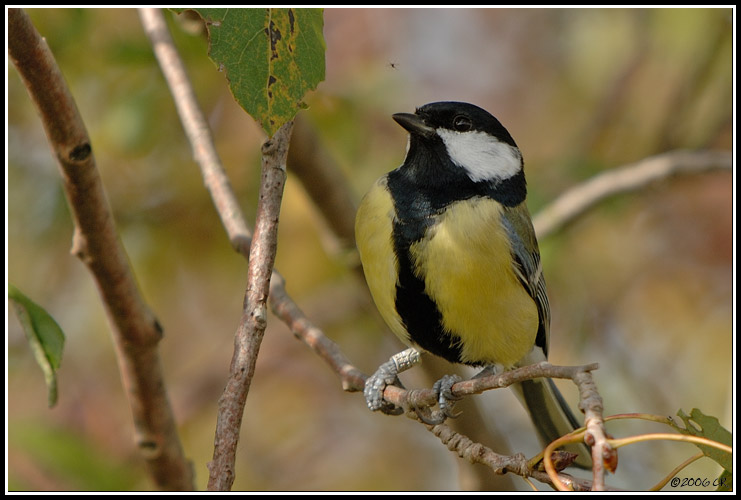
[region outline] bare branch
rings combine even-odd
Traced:
[[[340,378],[343,390],[350,392],[362,391],[365,383],[367,376],[358,370],[344,355],[337,344],[327,337],[320,329],[313,325],[296,304],[286,292],[282,276],[275,271],[271,281],[270,302],[272,311],[290,328],[293,334],[323,359]]]
[[[587,444],[592,447],[593,479],[593,491],[605,491],[605,467],[613,473],[617,465],[617,451],[611,447],[607,440],[608,437],[605,428],[602,399],[598,392],[591,374],[583,372],[578,374],[575,380],[580,390],[580,407],[585,414],[585,420],[586,434],[584,439]]]
[[[543,483],[553,485],[551,477],[542,471],[530,469],[528,461],[523,454],[517,454],[512,456],[500,455],[489,448],[479,443],[475,443],[465,436],[454,431],[445,424],[433,425],[424,424],[426,428],[437,437],[446,447],[471,463],[476,463],[486,466],[495,474],[503,474],[512,473],[524,478],[531,477]],[[591,491],[591,482],[575,478],[565,474],[559,474],[557,479],[575,491]]]
[[[193,477],[191,467],[185,457],[178,437],[174,417],[167,397],[157,346],[162,336],[161,327],[141,296],[117,231],[95,162],[89,138],[73,98],[46,42],[38,33],[25,12],[20,9],[8,9],[8,46],[10,56],[39,112],[51,146],[58,161],[75,226],[72,253],[88,266],[96,282],[110,322],[122,379],[133,415],[137,445],[147,464],[147,469],[158,488],[165,490],[193,490]]]
[[[244,407],[254,373],[257,357],[267,322],[267,305],[270,283],[277,247],[277,235],[280,207],[286,176],[286,158],[293,122],[288,122],[277,131],[274,137],[262,145],[262,174],[255,232],[249,254],[248,281],[243,312],[235,337],[235,347],[226,388],[220,397],[213,460],[209,464],[209,476],[208,489],[212,491],[229,491],[233,483],[236,453]]]
[[[248,258],[250,243],[250,234],[238,202],[214,145],[210,130],[204,115],[200,108],[183,64],[175,47],[164,18],[160,9],[150,8],[139,9],[142,24],[153,45],[154,52],[171,91],[180,118],[192,148],[194,158],[199,165],[207,188],[211,195],[231,243],[236,250]]]
[[[578,439],[583,439],[585,443],[591,447],[592,453],[592,470],[593,476],[592,491],[604,491],[606,487],[605,482],[605,469],[614,472],[617,466],[617,451],[608,443],[604,423],[602,400],[589,370],[577,370],[573,375],[572,381],[579,387],[580,398],[579,408],[585,413],[585,430],[573,432],[556,440],[548,445],[543,452],[543,464],[546,472],[552,481],[553,486],[562,491],[569,491],[573,485],[561,481],[557,474],[557,469],[550,457],[552,452],[558,447]]]
[[[254,243],[238,203],[214,146],[210,130],[197,102],[190,81],[159,9],[140,9],[140,16],[145,29],[153,44],[156,56],[175,101],[182,123],[192,147],[195,158],[233,247],[249,261],[248,281],[242,317],[235,336],[235,347],[230,370],[230,376],[223,394],[220,398],[213,459],[209,464],[208,490],[229,490],[233,483],[236,450],[246,399],[254,372],[256,359],[264,332],[266,319],[266,303],[271,282],[275,280],[282,285],[283,280],[273,269],[276,247],[277,225],[286,172],[286,157],[293,124],[289,123],[282,127],[271,140],[263,145],[263,170]]]
[[[500,455],[487,447],[472,441],[465,436],[454,431],[444,424],[432,425],[425,424],[428,430],[434,434],[449,449],[470,462],[484,464],[497,474],[503,474],[510,472],[523,476],[528,476],[528,463],[526,458],[523,454],[518,454],[511,456]]]
[[[641,189],[656,182],[679,174],[700,173],[716,169],[732,169],[732,153],[728,151],[709,151],[674,151],[650,157],[632,164],[607,171],[567,191],[533,217],[533,222],[538,238],[543,238],[559,230],[600,202],[609,197]]]
[[[580,387],[587,382],[577,378],[580,373],[594,370],[598,368],[598,364],[593,364],[581,366],[556,366],[546,362],[542,362],[537,364],[525,366],[492,375],[457,382],[451,388],[452,394],[457,397],[479,394],[487,390],[508,387],[516,383],[539,378],[557,378],[570,379]],[[384,391],[384,399],[398,406],[406,409],[413,408],[431,407],[437,404],[437,393],[432,389],[418,389],[406,390],[389,384]]]

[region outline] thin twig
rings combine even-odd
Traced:
[[[538,378],[555,378],[570,379],[579,385],[577,381],[577,374],[598,369],[598,364],[593,364],[581,366],[559,366],[544,362],[536,364],[525,366],[495,374],[458,382],[451,387],[452,394],[457,397],[479,394],[488,390],[507,387],[517,383]],[[406,390],[389,384],[384,391],[384,399],[400,407],[406,408],[413,407],[419,408],[427,406],[431,407],[437,404],[437,393],[432,389],[420,389]]]
[[[160,490],[193,490],[193,476],[190,464],[185,458],[177,433],[174,416],[168,400],[157,347],[162,335],[161,327],[141,296],[117,231],[92,152],[89,138],[74,100],[47,44],[33,26],[27,14],[22,9],[8,9],[8,46],[10,56],[39,112],[51,146],[58,161],[75,226],[72,253],[90,268],[99,290],[110,322],[121,375],[133,416],[137,445],[147,464],[148,472]]]
[[[286,292],[284,279],[275,271],[271,282],[270,301],[272,312],[288,326],[293,334],[327,363],[340,379],[343,390],[350,392],[362,391],[367,377],[350,362],[338,346],[310,321]]]
[[[579,406],[585,414],[585,422],[586,432],[584,440],[592,448],[593,478],[593,491],[605,491],[605,470],[614,471],[617,465],[617,451],[612,448],[608,442],[605,427],[603,411],[603,402],[596,385],[590,373],[583,372],[578,374],[574,382],[578,385],[580,393],[580,402]]]
[[[272,138],[262,145],[262,173],[255,231],[249,254],[248,280],[243,313],[235,337],[235,348],[230,369],[230,375],[219,403],[213,460],[209,464],[209,475],[208,490],[213,491],[229,491],[233,483],[236,451],[246,399],[254,373],[257,357],[267,322],[267,303],[271,278],[277,247],[277,232],[280,207],[286,176],[286,158],[293,122],[289,122],[280,128]]]
[[[251,244],[253,239],[215,148],[208,124],[198,104],[191,84],[160,9],[139,9],[142,23],[153,44],[157,59],[173,96],[182,123],[207,187],[233,247],[249,261],[249,273],[243,313],[235,338],[235,349],[231,365],[229,380],[220,400],[213,458],[209,465],[208,490],[229,490],[234,480],[235,455],[246,398],[254,371],[255,362],[265,327],[265,302],[271,282],[284,282],[273,268],[275,252],[277,223],[285,176],[286,150],[291,135],[292,123],[281,128],[272,140],[263,145],[263,177],[255,238],[259,243]]]
[[[210,193],[232,245],[241,254],[248,258],[250,243],[250,234],[241,209],[214,145],[210,129],[204,115],[199,106],[193,89],[188,78],[185,68],[174,44],[161,10],[154,8],[139,8],[141,21],[147,35],[151,40],[155,54],[172,94],[180,118],[192,148],[194,158],[200,167],[205,184]]]
[[[679,174],[700,173],[718,169],[731,169],[733,162],[732,153],[728,151],[687,151],[677,150],[647,158],[632,164],[604,172],[572,188],[561,195],[533,217],[533,225],[540,240],[556,232],[600,202],[612,196],[638,190],[659,181]]]
[[[453,430],[445,424],[432,425],[424,424],[427,429],[433,434],[450,450],[471,463],[476,463],[486,466],[494,473],[500,475],[510,473],[526,478],[531,477],[543,483],[553,485],[553,480],[548,474],[536,469],[531,469],[525,455],[517,454],[511,456],[501,455],[495,452],[488,447],[472,441],[465,436]],[[558,480],[574,491],[591,491],[591,481],[575,478],[562,473],[557,475]]]
[[[528,462],[525,456],[521,453],[510,456],[500,455],[482,444],[473,442],[465,436],[452,430],[451,428],[444,424],[433,425],[425,424],[425,427],[433,434],[450,450],[472,463],[478,463],[488,466],[495,474],[504,474],[508,472],[523,476],[528,476]]]
[[[255,362],[265,327],[265,302],[271,282],[284,282],[273,268],[275,253],[277,222],[285,177],[286,151],[291,134],[292,124],[282,127],[272,140],[263,145],[263,181],[261,185],[259,213],[255,237],[262,242],[251,245],[253,240],[238,202],[215,148],[209,127],[201,110],[184,66],[171,37],[160,9],[143,8],[139,10],[142,23],[153,45],[155,54],[172,94],[182,123],[207,187],[233,247],[249,261],[249,274],[243,314],[235,336],[235,349],[231,365],[229,380],[220,400],[213,458],[209,465],[208,490],[229,490],[234,480],[235,455],[245,403],[254,371]]]

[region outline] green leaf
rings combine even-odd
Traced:
[[[44,375],[48,390],[48,401],[49,407],[55,406],[57,399],[57,389],[56,372],[60,366],[65,338],[63,331],[52,317],[41,307],[35,303],[21,292],[14,285],[8,284],[8,296],[16,312],[35,358],[41,368]]]
[[[684,421],[685,429],[672,421],[672,426],[679,432],[686,435],[692,435],[706,438],[728,446],[732,448],[732,433],[719,424],[718,418],[704,415],[699,409],[693,409],[689,416],[680,409],[677,414]],[[702,451],[704,455],[712,459],[726,470],[720,478],[726,478],[721,484],[730,484],[732,477],[732,455],[716,448],[705,445],[695,445]]]
[[[325,75],[325,42],[323,36],[323,9],[279,8],[255,9],[195,8],[196,12],[205,20],[209,35],[209,55],[219,69],[225,71],[233,95],[239,104],[258,122],[270,137],[284,124],[291,120],[304,105],[301,101],[307,92],[316,88]],[[173,9],[180,12],[188,9]]]

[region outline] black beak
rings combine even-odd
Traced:
[[[410,133],[429,137],[435,134],[435,129],[427,125],[419,115],[408,113],[397,113],[392,115],[393,119]]]

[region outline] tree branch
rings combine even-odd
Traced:
[[[157,59],[173,96],[179,115],[205,183],[233,247],[247,259],[249,264],[248,281],[242,316],[235,337],[235,347],[226,388],[220,398],[213,458],[209,465],[208,490],[229,490],[233,483],[236,450],[246,399],[254,372],[255,363],[265,328],[267,300],[272,281],[283,283],[282,279],[273,268],[276,248],[277,225],[286,173],[286,157],[292,129],[292,122],[282,127],[271,140],[263,144],[262,178],[255,235],[253,239],[215,148],[209,127],[198,104],[190,81],[169,32],[161,10],[146,8],[139,10],[144,29],[152,42]]]
[[[293,122],[288,122],[279,129],[274,136],[262,145],[262,173],[255,231],[249,255],[248,281],[242,317],[235,336],[235,347],[227,385],[219,401],[219,406],[213,460],[209,464],[209,476],[208,489],[212,491],[229,491],[233,483],[236,453],[244,407],[254,373],[257,357],[267,322],[267,303],[271,278],[277,247],[277,234],[281,200],[286,177],[286,158]]]
[[[452,396],[459,397],[480,394],[488,390],[502,388],[521,382],[538,378],[554,378],[571,379],[580,389],[592,379],[578,378],[579,374],[597,369],[599,365],[595,364],[580,366],[558,366],[545,362],[521,367],[493,375],[479,377],[461,381],[454,384],[451,388]],[[437,404],[438,394],[432,389],[415,389],[407,390],[390,384],[384,391],[384,399],[406,410],[414,408],[432,407]]]
[[[190,464],[185,459],[166,392],[157,346],[162,336],[162,329],[141,296],[117,231],[95,162],[88,135],[73,98],[47,44],[33,26],[27,14],[22,9],[8,9],[8,46],[10,56],[40,114],[48,139],[57,159],[64,182],[64,187],[75,226],[72,251],[91,271],[98,287],[110,323],[121,375],[133,416],[137,445],[147,464],[148,471],[157,487],[164,490],[193,490],[193,476]]]
[[[250,243],[250,233],[238,202],[214,145],[209,126],[205,117],[201,110],[181,59],[174,44],[161,10],[154,8],[140,8],[139,12],[143,27],[152,44],[154,52],[170,89],[182,124],[192,148],[194,158],[200,167],[206,188],[210,193],[230,241],[235,250],[248,258]]]
[[[472,441],[465,436],[452,430],[446,424],[432,425],[425,424],[426,428],[438,438],[450,451],[454,452],[471,463],[477,463],[487,467],[496,474],[502,474],[513,473],[524,478],[531,477],[545,484],[554,484],[551,476],[539,470],[530,468],[528,460],[521,453],[512,456],[500,455],[484,445]],[[574,478],[566,474],[561,473],[556,476],[559,481],[574,491],[591,491],[591,483],[586,480]]]
[[[596,384],[589,373],[579,373],[575,379],[580,391],[580,407],[585,414],[585,422],[586,432],[584,440],[592,448],[593,476],[593,491],[605,491],[605,469],[614,472],[617,466],[617,452],[607,441],[608,437],[605,427],[602,399],[597,390]]]
[[[340,379],[343,390],[350,392],[362,392],[367,376],[355,367],[344,355],[338,345],[330,339],[317,327],[313,325],[287,293],[285,289],[285,280],[275,271],[271,283],[270,302],[273,313],[281,319],[290,329],[293,334],[328,364]]]
[[[732,153],[728,151],[687,151],[677,150],[647,158],[631,164],[604,172],[572,188],[561,195],[533,217],[533,224],[539,239],[544,238],[561,229],[600,202],[612,196],[638,190],[654,183],[680,174],[701,173],[716,169],[731,169],[733,161]]]

